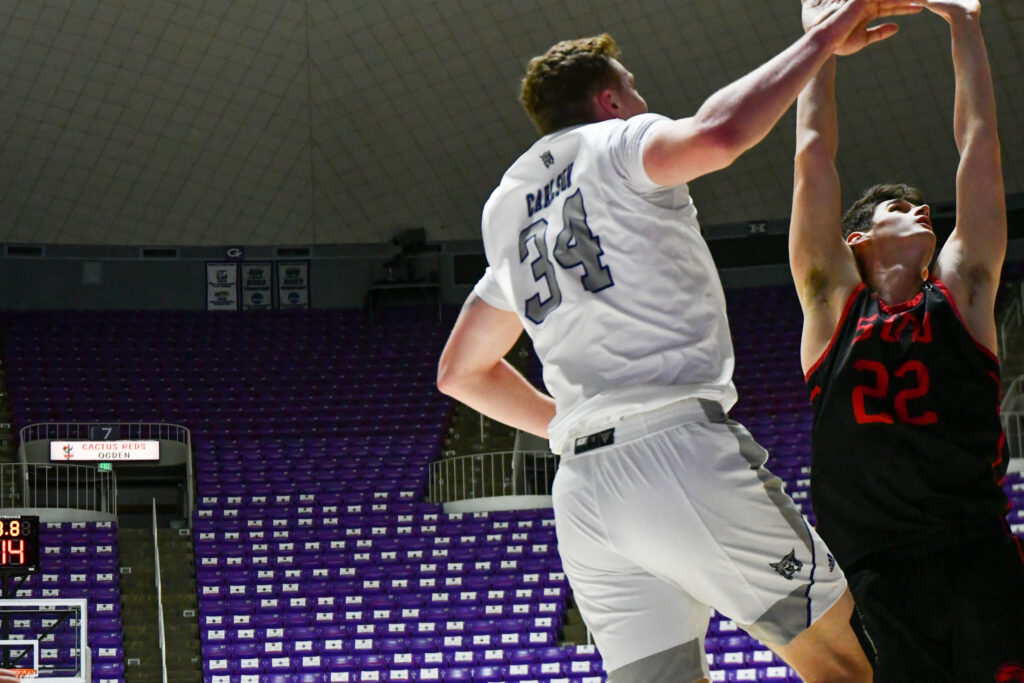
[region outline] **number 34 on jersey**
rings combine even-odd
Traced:
[[[579,189],[565,200],[561,214],[561,226],[549,224],[548,219],[542,218],[532,223],[520,232],[518,241],[520,262],[529,269],[538,291],[524,301],[525,317],[538,325],[562,303],[562,285],[578,278],[585,291],[595,293],[614,285],[611,271],[602,261],[603,251],[598,236],[593,233],[588,225],[582,190]],[[549,229],[558,230],[553,249],[550,254],[545,237]],[[561,276],[563,284],[558,283]]]

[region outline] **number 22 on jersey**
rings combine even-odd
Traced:
[[[936,424],[939,416],[933,411],[919,408],[912,413],[908,401],[925,397],[930,389],[930,377],[927,367],[918,360],[907,361],[892,373],[895,378],[912,380],[912,384],[896,392],[892,400],[892,412],[883,409],[871,413],[866,406],[866,397],[884,401],[889,395],[890,374],[883,364],[873,360],[859,359],[854,364],[854,369],[871,378],[869,382],[855,387],[852,393],[852,402],[856,421],[860,424],[878,422],[891,424],[897,421],[907,424],[918,425]]]
[[[549,255],[545,235],[550,223],[545,219],[537,220],[519,233],[519,252],[520,262],[530,267],[533,279],[538,285],[538,292],[525,300],[525,316],[535,324],[539,324],[562,303],[562,291],[558,281],[556,264],[566,271],[582,265],[582,272],[578,276],[583,287],[588,292],[598,292],[614,285],[610,269],[601,262],[602,250],[599,237],[588,226],[582,191],[578,190],[563,203],[561,227],[557,235],[553,252]],[[531,253],[530,245],[536,257],[528,261]],[[543,296],[545,288],[548,296]]]

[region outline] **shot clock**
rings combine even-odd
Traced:
[[[39,570],[39,518],[35,516],[12,516],[0,515],[0,574],[23,574],[34,573]]]

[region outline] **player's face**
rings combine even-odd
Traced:
[[[611,59],[611,64],[617,75],[618,81],[616,90],[619,106],[619,118],[626,119],[648,111],[646,100],[636,91],[634,75],[630,72],[616,59]]]
[[[904,199],[891,199],[880,203],[875,207],[873,218],[873,226],[870,232],[871,235],[899,237],[925,237],[934,240],[934,234],[930,218],[930,207],[926,204],[916,205]]]
[[[871,241],[874,251],[887,252],[898,260],[923,261],[922,267],[927,266],[934,252],[936,241],[930,218],[930,207],[926,204],[917,205],[902,199],[892,199],[880,203],[875,207],[871,230],[861,238]],[[851,235],[851,244],[855,244],[857,232]]]

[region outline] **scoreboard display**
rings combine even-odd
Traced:
[[[0,515],[0,574],[21,574],[34,573],[39,570],[39,516],[20,516]]]

